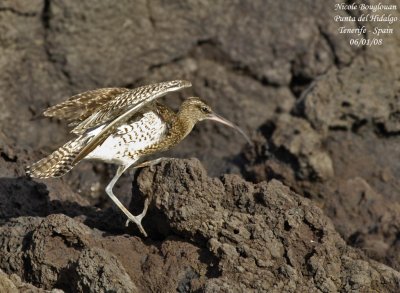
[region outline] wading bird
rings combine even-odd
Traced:
[[[182,80],[178,80],[143,86],[135,89],[119,88],[106,88],[89,91],[76,95],[61,103],[49,108],[44,112],[44,116],[65,119],[73,128],[71,132],[78,136],[71,140],[48,156],[28,167],[27,172],[31,177],[38,178],[60,177],[67,173],[78,163],[82,160],[96,160],[119,165],[115,175],[105,189],[106,193],[128,218],[126,225],[133,221],[142,233],[147,236],[141,222],[147,211],[149,200],[145,200],[144,208],[141,214],[134,216],[128,211],[113,193],[113,187],[121,175],[130,167],[137,168],[156,164],[166,158],[160,158],[149,161],[143,161],[147,156],[167,150],[176,145],[189,134],[197,122],[208,119],[216,121],[236,129],[250,142],[249,138],[240,128],[214,113],[208,104],[196,97],[189,98],[183,101],[177,113],[155,100],[171,92],[192,86],[190,82]]]

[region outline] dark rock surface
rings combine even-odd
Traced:
[[[38,293],[61,293],[65,292],[59,289],[45,290],[34,286],[28,283],[23,282],[19,276],[15,274],[8,275],[1,270],[0,271],[0,292],[7,293],[23,292]]]
[[[226,175],[221,179],[209,178],[198,160],[172,161],[163,163],[153,172],[147,170],[138,177],[139,187],[145,194],[153,194],[155,208],[162,212],[162,216],[167,219],[171,229],[182,237],[205,245],[218,260],[218,276],[207,281],[203,287],[206,292],[272,291],[281,292],[330,292],[355,290],[362,291],[374,290],[379,292],[385,290],[394,291],[399,290],[398,283],[400,274],[394,270],[367,258],[346,244],[335,230],[333,225],[323,212],[308,200],[290,191],[288,187],[277,181],[263,182],[255,185],[245,181],[236,175]],[[381,284],[381,276],[386,281]]]
[[[20,217],[10,220],[0,228],[1,245],[3,249],[0,262],[7,272],[23,275],[26,280],[47,289],[56,287],[68,291],[125,292],[178,291],[230,292],[245,291],[309,292],[362,291],[374,290],[378,292],[399,290],[400,275],[397,271],[368,258],[361,252],[347,245],[337,232],[329,219],[311,201],[296,194],[277,180],[255,184],[245,181],[236,175],[225,175],[220,179],[208,177],[206,172],[198,160],[178,160],[174,159],[163,163],[152,171],[148,168],[137,177],[138,189],[145,194],[151,194],[153,198],[152,211],[146,221],[155,224],[154,233],[165,236],[162,242],[125,235],[113,235],[90,228],[81,222],[79,217],[74,219],[61,214],[52,214],[46,217]],[[158,223],[163,221],[164,225],[157,231]]]
[[[399,96],[400,89],[396,72],[364,62],[358,59],[352,65],[341,70],[333,69],[312,86],[308,94],[299,99],[293,111],[300,116],[278,115],[261,127],[261,134],[257,146],[246,154],[250,164],[245,168],[248,178],[257,181],[274,178],[278,178],[299,193],[318,202],[332,220],[340,233],[350,244],[363,248],[369,256],[399,269],[399,259],[394,251],[398,250],[399,197],[400,193],[400,164],[394,159],[400,155],[399,136],[400,121],[398,116],[400,103]]]
[[[349,39],[358,36],[338,33],[339,22],[332,21],[334,15],[360,15],[361,11],[334,11],[335,1],[229,1],[166,1],[156,0],[120,1],[2,0],[0,8],[0,292],[210,292],[400,292],[400,200],[400,81],[400,22],[393,23],[394,33],[385,35],[383,46],[361,47],[349,46]],[[132,211],[139,212],[145,196],[151,196],[152,203],[144,224],[150,238],[141,238],[136,227],[124,228],[125,219],[111,204],[103,190],[115,170],[114,166],[84,162],[62,179],[34,180],[25,177],[25,167],[49,153],[69,138],[68,128],[63,122],[39,118],[43,110],[78,92],[100,87],[131,87],[171,79],[191,79],[193,87],[164,100],[176,109],[187,96],[198,96],[209,102],[217,112],[244,128],[256,145],[249,147],[235,131],[209,122],[200,123],[188,138],[166,156],[199,158],[167,161],[153,168],[141,170],[135,176],[123,175],[114,191]],[[370,31],[375,26],[386,28],[386,23],[367,23],[346,23],[346,27],[365,25]],[[400,18],[400,10],[390,12]]]

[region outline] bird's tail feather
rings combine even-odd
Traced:
[[[88,139],[88,138],[83,136],[79,136],[79,137],[68,142],[48,156],[44,158],[33,164],[27,168],[27,172],[31,177],[38,178],[42,178],[61,177],[67,173],[75,166],[77,162],[74,163],[74,159],[85,145]]]

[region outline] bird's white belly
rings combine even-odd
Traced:
[[[150,111],[145,113],[140,119],[132,123],[123,125],[118,128],[115,134],[110,135],[105,141],[85,157],[85,159],[95,159],[110,163],[114,163],[124,165],[130,165],[139,159],[140,151],[145,149],[159,142],[165,135],[167,127],[164,121],[154,112]],[[88,135],[95,135],[100,132],[104,125],[91,131]]]

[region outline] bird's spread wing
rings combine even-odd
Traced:
[[[77,125],[95,113],[106,103],[118,96],[126,92],[130,92],[130,89],[124,88],[103,88],[101,89],[87,91],[83,93],[75,95],[63,102],[47,109],[43,114],[44,116],[49,117],[54,117],[66,120],[69,124],[71,126]]]
[[[136,106],[138,106],[135,111],[140,109],[152,101],[170,92],[180,90],[183,88],[191,86],[191,82],[180,80],[165,82],[139,87],[122,93],[103,105],[92,115],[86,119],[73,129],[72,132],[80,135],[89,129],[103,124],[109,122]],[[134,114],[135,112],[130,113]]]
[[[175,80],[177,81],[164,82],[141,87],[123,93],[102,106],[99,110],[76,127],[73,131],[75,133],[82,133],[94,127],[107,123],[105,127],[97,134],[89,142],[81,151],[73,162],[77,162],[82,159],[92,151],[99,145],[118,127],[128,120],[140,110],[155,100],[163,96],[169,92],[181,90],[186,87],[190,87],[192,83],[182,80]]]

